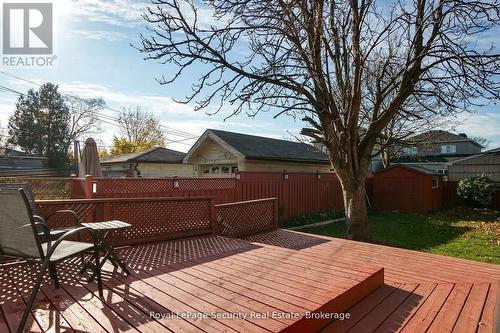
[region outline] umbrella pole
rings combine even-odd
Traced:
[[[79,162],[78,145],[78,141],[76,140],[74,140],[73,156],[74,160],[74,172],[77,176],[79,173]]]

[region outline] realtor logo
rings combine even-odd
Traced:
[[[3,55],[21,54],[32,55],[36,54],[41,55],[52,54],[53,50],[53,26],[52,3],[3,3]]]

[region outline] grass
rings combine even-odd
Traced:
[[[325,212],[305,215],[291,218],[282,222],[281,225],[282,228],[288,228],[310,224],[323,221],[337,219],[345,216],[343,211],[331,211],[329,212]]]
[[[460,208],[456,209],[438,212],[427,216],[399,213],[370,213],[369,218],[369,224],[374,243],[438,254],[479,261],[500,264],[500,212],[483,209],[475,209]],[[344,238],[346,231],[345,223],[341,222],[323,226],[307,228],[301,231],[335,237]]]

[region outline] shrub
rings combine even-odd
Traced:
[[[497,191],[500,190],[500,186],[487,177],[485,176],[474,176],[461,181],[460,181],[458,185],[457,192],[458,196],[465,200],[466,204],[477,207],[488,207],[491,203],[493,194]]]

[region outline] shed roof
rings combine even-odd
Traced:
[[[207,129],[203,135],[199,138],[197,143],[193,146],[187,154],[185,160],[190,158],[199,145],[208,137],[218,140],[229,146],[235,151],[242,155],[247,159],[268,160],[274,160],[296,162],[303,162],[329,164],[328,156],[317,148],[308,144],[252,135],[225,131],[212,129]]]
[[[162,147],[154,147],[142,152],[126,154],[106,156],[101,158],[101,164],[116,163],[135,163],[139,162],[144,163],[164,163],[181,164],[185,155],[185,153],[169,149]]]
[[[372,172],[375,173],[383,173],[395,168],[402,168],[407,169],[411,171],[427,175],[443,175],[433,170],[428,169],[424,167],[411,165],[399,164],[393,164],[387,168]]]

